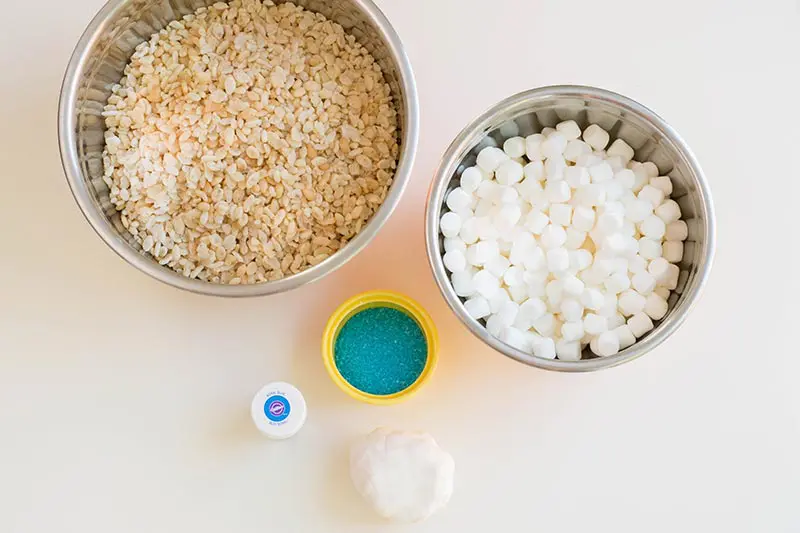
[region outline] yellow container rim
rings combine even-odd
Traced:
[[[438,334],[432,319],[425,309],[413,299],[396,292],[384,290],[374,290],[355,295],[340,305],[329,318],[322,338],[322,355],[324,364],[331,378],[340,389],[353,398],[370,404],[381,405],[395,404],[408,398],[414,394],[430,379],[438,361]],[[346,322],[355,314],[366,309],[375,307],[389,307],[404,312],[418,324],[427,342],[427,356],[424,368],[415,381],[405,389],[389,395],[376,395],[359,390],[344,379],[335,364],[334,353],[335,342],[339,332]]]

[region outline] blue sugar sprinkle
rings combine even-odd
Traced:
[[[359,312],[348,319],[339,332],[334,345],[334,361],[337,368],[346,381],[361,391],[377,395],[387,395],[402,391],[414,383],[424,369],[427,358],[427,342],[421,328],[413,319],[403,312],[389,307],[373,307]]]

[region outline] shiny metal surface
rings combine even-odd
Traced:
[[[87,220],[100,237],[125,261],[152,277],[176,287],[202,294],[237,297],[263,295],[286,291],[316,280],[340,267],[366,246],[386,221],[397,205],[409,178],[417,146],[419,122],[418,99],[412,70],[399,38],[384,15],[371,0],[292,0],[297,4],[317,12],[340,24],[371,52],[382,69],[398,110],[400,152],[396,174],[384,203],[360,233],[343,248],[318,265],[278,281],[249,285],[229,286],[190,279],[158,263],[145,252],[121,224],[119,216],[109,200],[107,187],[102,178],[102,159],[104,122],[101,113],[113,85],[119,82],[128,59],[137,45],[172,21],[214,2],[216,0],[110,0],[93,19],[78,42],[66,71],[59,101],[59,142],[63,166],[74,197]]]
[[[637,358],[659,345],[679,328],[698,299],[710,273],[715,249],[715,228],[713,204],[705,177],[695,157],[680,136],[662,119],[649,109],[626,97],[601,89],[579,86],[550,86],[531,90],[514,95],[492,107],[462,130],[446,151],[433,180],[427,201],[425,231],[428,258],[440,291],[453,311],[475,336],[501,353],[520,362],[544,369],[573,372],[590,371],[611,367]],[[465,310],[462,299],[455,294],[442,261],[443,247],[438,227],[438,221],[447,208],[443,205],[447,192],[458,185],[458,179],[463,169],[474,164],[475,158],[487,136],[500,143],[516,131],[525,136],[567,119],[575,119],[582,128],[594,122],[610,132],[612,141],[620,137],[635,149],[637,161],[653,161],[659,168],[661,175],[670,175],[674,189],[672,197],[678,203],[689,228],[678,286],[669,299],[669,312],[654,329],[630,347],[613,356],[598,358],[585,349],[584,359],[574,362],[542,359],[516,349],[487,334],[483,321],[474,320]]]

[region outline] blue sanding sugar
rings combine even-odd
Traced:
[[[339,332],[334,345],[334,360],[337,368],[345,380],[361,391],[377,395],[389,395],[406,389],[417,379],[425,367],[427,356],[427,342],[420,327],[413,319],[403,312],[389,307],[372,307],[359,312],[348,319]]]

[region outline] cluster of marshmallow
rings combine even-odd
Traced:
[[[587,343],[597,356],[610,356],[629,346],[654,327],[653,321],[666,316],[670,291],[676,288],[688,229],[677,203],[669,198],[673,188],[669,176],[660,176],[656,164],[633,161],[634,150],[620,138],[609,145],[609,133],[593,123],[582,132],[576,122],[570,120],[527,137],[515,136],[506,139],[501,148],[489,144],[478,153],[476,165],[462,170],[460,185],[446,196],[447,211],[440,220],[440,230],[444,237],[444,266],[450,271],[453,288],[464,301],[465,310],[475,319],[484,320],[489,333],[509,345],[545,359],[579,360]]]

